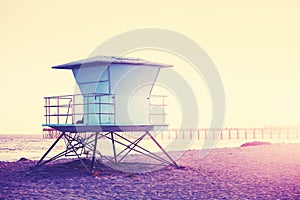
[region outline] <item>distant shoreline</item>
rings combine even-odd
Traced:
[[[43,139],[42,135],[36,134],[2,134],[0,137],[1,146],[0,147],[0,161],[16,161],[23,157],[33,160],[39,160],[46,150],[51,146],[55,139]],[[191,141],[188,134],[184,139],[184,141],[190,140],[191,142],[190,146],[178,147],[174,146],[175,151],[179,150],[181,151],[211,149],[227,148],[238,147],[245,143],[257,141],[262,142],[270,142],[273,144],[287,144],[300,143],[300,139],[294,140],[288,140],[284,138],[281,140],[273,139],[275,140],[265,139],[254,139],[250,138],[246,140],[242,139],[232,139],[206,140],[201,137],[200,140],[197,138]],[[157,139],[162,146],[168,145],[171,140],[169,139],[167,133],[163,138],[158,134]],[[58,153],[65,148],[65,144],[62,140],[57,147],[55,152]],[[104,146],[110,150],[111,146]],[[183,139],[181,135],[177,140]],[[176,145],[180,144],[180,141],[176,143]],[[107,151],[103,151],[105,156]],[[151,150],[151,145],[149,146]]]

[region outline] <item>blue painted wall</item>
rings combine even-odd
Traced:
[[[116,124],[149,124],[148,99],[149,93],[159,69],[159,67],[124,64],[112,64],[109,66],[105,65],[91,66],[73,69],[73,74],[79,87],[81,94],[94,93],[112,94],[116,95],[114,100],[111,96],[96,96],[85,97],[83,100],[84,105],[83,109],[84,115],[83,114],[84,123],[89,125],[108,124],[112,124],[116,121]],[[115,107],[111,105],[101,105],[101,107],[92,103],[100,102],[98,101],[112,103],[115,99]],[[116,116],[107,115],[103,115],[99,118],[99,114],[92,114],[99,112],[113,112],[114,108]],[[88,116],[87,113],[91,113]]]

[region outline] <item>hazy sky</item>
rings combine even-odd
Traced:
[[[299,1],[244,1],[238,0],[216,1],[165,1],[33,1],[0,0],[0,55],[1,77],[0,81],[1,97],[0,105],[1,119],[0,133],[41,133],[41,125],[44,121],[43,96],[59,95],[73,92],[74,81],[72,75],[69,71],[51,70],[51,66],[85,58],[102,42],[114,35],[137,28],[153,27],[169,29],[184,34],[195,41],[204,48],[215,64],[223,81],[227,100],[225,126],[232,127],[243,127],[273,125],[287,126],[300,124],[300,6]],[[176,65],[181,63],[169,63]]]

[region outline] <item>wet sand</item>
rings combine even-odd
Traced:
[[[299,199],[300,195],[300,144],[275,144],[273,145],[266,145],[216,149],[212,150],[206,157],[202,158],[198,150],[187,151],[177,162],[182,168],[177,168],[170,166],[151,172],[138,174],[121,172],[110,168],[98,162],[92,175],[76,160],[65,160],[55,161],[35,170],[29,170],[38,161],[0,162],[0,199]]]

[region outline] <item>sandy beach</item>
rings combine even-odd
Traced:
[[[0,199],[300,199],[300,144],[275,144],[267,145],[214,149],[205,157],[201,159],[199,150],[187,151],[177,162],[182,168],[177,168],[170,166],[152,172],[139,174],[127,173],[114,170],[98,162],[93,174],[87,172],[78,160],[61,160],[50,163],[36,170],[29,170],[38,161],[0,162]]]

